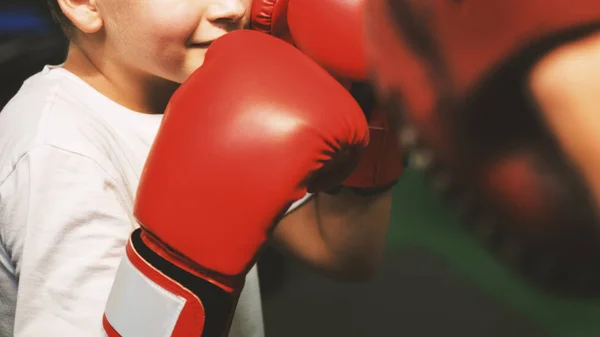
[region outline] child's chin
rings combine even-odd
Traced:
[[[189,58],[185,64],[184,67],[185,78],[186,78],[203,65],[204,61],[204,55],[200,56],[194,56],[193,58]]]

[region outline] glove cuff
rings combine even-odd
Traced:
[[[107,303],[103,323],[107,336],[174,336],[220,336],[228,330],[239,292],[229,292],[207,279],[200,278],[163,258],[144,243],[141,236],[142,230],[138,229],[132,233],[126,249],[126,254],[118,269]]]

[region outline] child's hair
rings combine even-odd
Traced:
[[[65,35],[70,38],[74,27],[72,23],[65,15],[59,5],[57,0],[47,0],[48,5],[53,18],[60,26]]]

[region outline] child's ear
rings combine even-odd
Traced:
[[[103,21],[99,13],[96,0],[58,0],[58,3],[66,17],[70,19],[74,26],[75,26],[84,33],[90,34],[98,32],[103,27]]]

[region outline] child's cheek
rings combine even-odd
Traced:
[[[150,26],[149,28],[159,34],[165,39],[185,40],[192,34],[199,24],[201,14],[198,9],[190,5],[190,1],[155,0],[151,0],[156,3],[155,5],[147,7]]]

